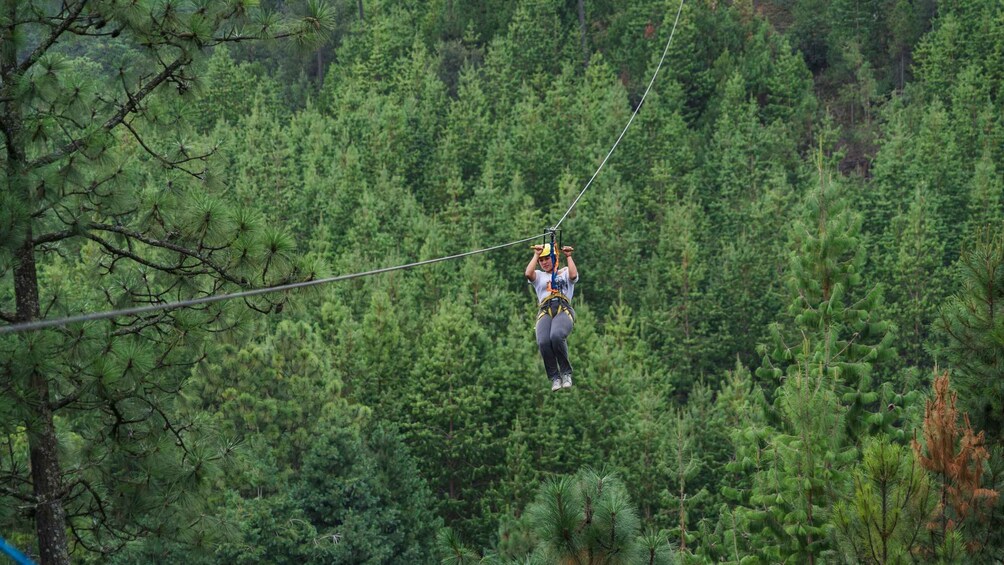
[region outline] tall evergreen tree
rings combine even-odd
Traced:
[[[662,355],[666,366],[672,367],[678,391],[685,394],[700,376],[712,372],[716,352],[711,325],[713,304],[706,295],[711,251],[702,247],[701,242],[706,229],[704,214],[692,194],[684,198],[664,207],[662,227],[652,255],[648,261],[650,267],[645,274],[645,285],[642,296],[642,306],[651,326],[645,328],[646,337]]]
[[[927,350],[931,326],[937,315],[937,303],[945,293],[944,244],[938,237],[939,219],[935,213],[927,187],[922,185],[917,187],[907,209],[893,219],[881,241],[887,245],[877,260],[886,262],[882,269],[883,279],[890,281],[882,310],[888,313],[889,319],[898,327],[900,354],[895,362],[899,365],[928,368],[932,365]]]
[[[293,499],[320,534],[314,543],[330,540],[324,547],[324,555],[315,562],[357,563],[361,565],[381,565],[401,562],[421,564],[433,564],[435,536],[440,523],[433,510],[434,503],[427,484],[418,473],[416,462],[408,453],[399,435],[380,426],[364,425],[362,431],[345,418],[318,421],[316,439],[305,457],[302,471],[293,487]]]
[[[666,504],[664,512],[672,518],[668,522],[673,525],[669,532],[674,539],[679,540],[677,544],[681,551],[687,551],[688,543],[692,546],[695,538],[689,532],[697,522],[690,517],[691,507],[703,497],[707,492],[697,492],[693,485],[694,479],[701,471],[703,466],[694,437],[698,425],[696,415],[677,407],[670,414],[670,426],[667,449],[668,483],[663,494]]]
[[[402,432],[422,465],[421,469],[438,501],[438,510],[451,524],[461,526],[465,538],[477,533],[479,539],[485,539],[491,533],[486,519],[479,511],[480,494],[490,486],[490,482],[498,473],[494,467],[500,465],[502,430],[495,431],[490,424],[488,408],[493,396],[487,382],[481,377],[480,366],[488,341],[483,328],[469,322],[467,309],[454,300],[444,300],[420,338],[420,348],[410,374],[395,385],[406,400],[403,404],[406,420],[401,423]]]
[[[790,300],[785,323],[772,327],[773,346],[766,350],[764,365],[757,375],[779,378],[793,371],[819,370],[834,382],[839,400],[850,409],[846,419],[850,441],[856,441],[874,422],[866,417],[866,411],[878,398],[871,381],[874,365],[887,361],[893,353],[889,323],[877,317],[881,298],[878,288],[862,289],[861,271],[865,260],[864,248],[859,244],[861,217],[851,208],[840,183],[833,180],[821,151],[816,155],[817,185],[806,197],[802,219],[792,226],[791,239],[793,248],[787,282]],[[887,419],[877,415],[879,426],[887,425]]]
[[[779,387],[775,404],[777,427],[769,431],[753,476],[748,506],[741,513],[743,523],[749,528],[753,552],[765,560],[811,563],[832,559],[836,551],[832,544],[832,527],[829,518],[834,506],[844,495],[841,490],[848,469],[856,454],[846,434],[848,413],[838,397],[838,383],[824,363],[813,357],[810,341],[804,340],[802,346],[793,353],[799,362],[788,370],[784,383]]]
[[[719,320],[712,323],[721,326],[726,341],[717,370],[726,370],[732,362],[732,355],[749,356],[763,337],[767,325],[782,305],[779,273],[784,269],[783,240],[780,236],[790,220],[792,196],[787,174],[780,164],[763,159],[773,145],[782,143],[787,134],[773,127],[764,127],[759,120],[756,102],[747,95],[744,78],[736,70],[722,85],[720,109],[709,149],[704,162],[704,174],[711,189],[702,190],[709,228],[715,226],[714,233],[708,234],[706,246],[719,250],[709,269],[708,295],[714,296]]]
[[[992,229],[999,225],[1004,214],[1004,184],[993,157],[993,152],[989,144],[983,148],[980,158],[976,163],[968,199],[969,205],[969,216],[966,223],[966,238],[973,238],[982,230]]]

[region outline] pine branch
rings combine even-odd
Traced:
[[[123,327],[111,333],[112,337],[120,337],[125,335],[138,334],[144,330],[151,327],[155,327],[162,323],[173,320],[169,312],[163,311],[155,315],[149,316],[145,318],[140,318],[141,323],[131,322],[127,324],[123,324]]]
[[[91,389],[93,385],[93,380],[92,383],[80,386],[72,393],[50,403],[50,407],[53,412],[55,412],[78,400],[84,393]]]
[[[176,426],[162,409],[156,403],[151,401],[144,397],[138,399],[148,404],[152,412],[156,412],[160,416],[163,421],[163,428],[171,432],[176,440],[175,444],[184,451],[183,461],[191,455],[191,451],[185,441],[183,435],[192,428],[192,424]]]
[[[46,244],[53,243],[79,235],[82,235],[78,229],[68,229],[55,232],[51,232],[32,239],[32,244],[36,246]]]
[[[175,273],[179,272],[179,267],[174,267],[153,262],[125,249],[117,247],[100,237],[88,232],[83,232],[82,236],[95,242],[102,246],[107,251],[118,258],[127,258],[142,265],[167,273]]]
[[[196,259],[207,266],[228,282],[242,286],[247,284],[229,274],[225,269],[214,262],[208,257],[195,250],[163,240],[154,239],[141,233],[118,226],[114,226],[95,223],[88,224],[86,229],[116,233],[151,246],[166,249]]]
[[[94,200],[95,197],[102,198],[108,198],[112,196],[112,192],[102,193],[98,191],[100,187],[110,182],[119,176],[123,171],[121,164],[117,169],[105,178],[98,180],[92,180],[85,190],[73,190],[65,192],[62,191],[68,182],[61,186],[61,191],[58,198],[41,207],[32,213],[32,219],[37,219],[54,208],[58,201],[75,196],[80,196],[85,198],[90,202],[92,206],[99,206]],[[38,241],[37,237],[34,241]]]
[[[179,170],[201,181],[205,178],[205,170],[198,173],[188,169],[182,165],[194,161],[205,161],[217,152],[215,148],[207,153],[193,157],[186,155],[184,159],[172,160],[162,155],[149,147],[129,121],[123,121],[122,124],[131,134],[145,152],[169,168]]]
[[[106,240],[88,232],[87,230],[102,231],[115,233],[150,246],[169,250],[194,259],[208,267],[211,271],[204,271],[193,274],[207,274],[214,273],[226,281],[236,285],[245,286],[243,282],[226,271],[226,269],[198,251],[164,240],[155,239],[136,231],[130,230],[123,227],[94,223],[88,223],[81,229],[72,228],[55,232],[48,233],[32,239],[34,245],[38,245],[56,242],[75,236],[85,237],[100,244],[110,253],[120,258],[124,257],[146,266],[168,273],[176,273],[185,272],[192,275],[191,270],[179,265],[174,266],[155,263],[140,256],[132,251],[116,247]]]
[[[13,73],[5,73],[3,79],[4,84],[9,82],[13,74],[21,75],[39,60],[58,39],[63,33],[67,31],[76,20],[82,12],[88,0],[80,0],[78,4],[71,9],[69,14],[63,18],[59,25],[54,28],[47,38],[41,42],[14,70]]]
[[[135,93],[126,92],[128,101],[121,105],[117,112],[108,118],[99,130],[109,132],[124,121],[127,117],[138,109],[140,103],[160,85],[173,76],[176,71],[191,61],[190,56],[182,55],[169,64],[165,66],[163,70],[148,81]],[[60,148],[48,154],[33,160],[25,165],[25,170],[29,171],[58,161],[80,150],[86,143],[86,136],[69,142]]]
[[[226,35],[228,36],[213,37],[207,44],[207,46],[213,46],[226,43],[231,43],[248,41],[261,40],[263,37],[251,35]],[[304,34],[296,31],[292,31],[269,36],[269,39],[286,39],[294,37],[299,37]]]
[[[29,503],[33,502],[35,499],[34,495],[28,494],[24,494],[14,489],[4,486],[0,485],[0,492],[7,496],[23,501],[21,502]]]

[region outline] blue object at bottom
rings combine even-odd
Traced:
[[[7,542],[4,538],[0,537],[0,551],[6,554],[10,557],[19,565],[35,565],[33,561]]]

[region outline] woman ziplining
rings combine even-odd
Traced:
[[[562,247],[561,252],[566,258],[568,266],[559,269],[552,236],[552,243],[535,245],[533,255],[525,270],[526,279],[535,289],[537,296],[539,309],[536,320],[536,340],[544,365],[546,373],[552,384],[551,391],[572,387],[572,369],[569,359],[567,339],[572,330],[574,322],[574,312],[570,303],[574,293],[574,286],[579,280],[577,268],[572,257],[573,249],[570,245]]]
[[[540,236],[532,236],[511,242],[448,256],[350,274],[329,277],[223,294],[215,294],[171,302],[164,302],[100,312],[93,312],[53,319],[32,320],[4,325],[0,325],[0,335],[61,327],[71,324],[172,310],[240,298],[245,298],[304,288],[451,260],[505,248],[535,239]],[[554,234],[593,183],[627,132],[644,103],[666,58],[681,16],[684,0],[680,0],[680,4],[667,42],[653,74],[641,98],[621,132],[588,181],[556,224],[545,235]],[[571,289],[578,277],[571,256],[571,247],[563,247],[562,251],[568,259],[569,267],[560,271],[574,274],[568,285],[564,309],[568,314],[569,323],[564,335],[559,341],[567,376],[567,384],[558,383],[566,388],[571,387],[571,369],[567,359],[567,346],[564,340],[571,331],[571,320],[575,314],[568,303],[573,295]],[[553,375],[551,369],[555,362],[553,351],[549,358],[541,341],[541,320],[543,316],[539,315],[537,327],[538,343],[549,376]],[[541,300],[551,294],[546,291],[542,298],[540,287],[536,286],[534,268],[538,260],[536,253],[526,271],[526,277],[535,287]],[[548,335],[556,334],[565,321],[560,318],[554,330],[550,327],[555,315],[548,314]],[[549,249],[547,254],[552,264],[558,262],[555,254]],[[559,389],[552,378],[552,390]],[[534,246],[542,252],[545,245]],[[553,278],[557,281],[557,272]]]

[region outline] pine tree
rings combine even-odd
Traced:
[[[691,194],[683,199],[666,206],[658,239],[646,273],[642,304],[651,322],[651,329],[645,328],[646,337],[663,356],[665,365],[673,368],[676,385],[681,393],[686,393],[700,375],[710,373],[716,352],[710,324],[712,304],[709,298],[705,296],[709,275],[708,256],[712,253],[701,246],[701,238],[706,231],[704,214]]]
[[[832,23],[827,16],[827,8],[830,4],[822,0],[808,0],[794,4],[792,11],[793,22],[790,32],[793,39],[793,46],[802,53],[810,70],[815,73],[825,69],[832,63],[828,38]]]
[[[927,522],[937,502],[926,471],[918,464],[909,450],[883,437],[867,439],[862,458],[852,473],[853,495],[835,506],[833,520],[840,539],[845,545],[845,558],[849,561],[880,564],[910,562],[923,544]]]
[[[988,82],[992,96],[1000,97],[1002,85],[1001,78],[1004,74],[1000,62],[1000,51],[1002,44],[997,28],[1004,16],[1004,11],[999,3],[992,0],[977,0],[969,2],[937,2],[937,16],[933,23],[933,29],[922,38],[916,49],[917,74],[925,84],[926,92],[935,97],[947,97],[963,72],[971,65],[975,64],[989,73]]]
[[[992,149],[988,145],[983,148],[980,158],[976,163],[968,200],[969,204],[969,213],[965,230],[967,239],[974,238],[981,230],[994,229],[993,226],[998,226],[1004,216],[1004,183],[994,161]]]
[[[750,542],[756,554],[772,561],[791,560],[810,564],[832,558],[830,512],[843,495],[840,489],[847,471],[856,454],[846,435],[848,410],[840,402],[837,389],[839,385],[823,362],[812,355],[810,342],[806,338],[794,356],[799,362],[788,371],[784,383],[778,388],[775,405],[778,428],[768,431],[753,478],[748,507],[739,514],[753,537]]]
[[[456,100],[451,103],[445,121],[443,138],[436,146],[441,155],[436,158],[441,167],[448,164],[457,166],[462,180],[466,183],[473,184],[474,179],[479,178],[485,158],[486,142],[491,132],[489,114],[491,108],[483,88],[482,80],[472,68],[466,66],[459,77],[459,86]]]
[[[313,444],[318,418],[351,411],[342,393],[343,383],[333,370],[332,357],[320,334],[311,323],[282,320],[273,326],[263,323],[255,325],[259,337],[249,339],[240,346],[228,344],[216,351],[200,365],[200,371],[186,390],[192,397],[193,409],[213,414],[220,432],[225,436],[246,444],[245,462],[239,468],[245,491],[254,490],[256,496],[285,489],[302,467],[303,457]]]
[[[648,385],[633,395],[633,405],[629,412],[614,451],[614,460],[627,487],[638,498],[641,518],[647,522],[658,521],[660,526],[668,525],[669,519],[659,515],[664,505],[660,499],[660,492],[666,488],[669,478],[668,466],[671,462],[667,450],[670,416],[665,410],[670,400],[669,385],[659,386],[659,379],[649,379]]]
[[[705,247],[719,250],[708,268],[709,276],[707,295],[714,297],[716,318],[711,324],[720,327],[722,359],[718,359],[716,370],[726,370],[732,362],[731,356],[737,353],[748,363],[756,346],[763,340],[767,326],[782,306],[782,279],[777,275],[785,269],[784,240],[781,236],[790,222],[794,201],[787,174],[779,163],[762,159],[775,144],[782,145],[786,134],[774,128],[764,128],[759,121],[756,102],[748,97],[742,76],[735,71],[724,84],[720,111],[704,166],[707,181],[714,189],[702,189],[708,228],[714,227],[714,232],[706,235]]]
[[[400,423],[403,434],[419,461],[421,470],[437,500],[437,512],[468,537],[477,533],[477,539],[488,538],[490,525],[478,511],[481,494],[499,474],[496,468],[500,463],[502,431],[495,431],[491,423],[489,409],[494,395],[480,375],[480,365],[488,342],[484,329],[469,322],[469,311],[457,301],[447,299],[442,301],[419,339],[418,354],[408,375],[402,375],[397,384],[398,393],[404,396],[404,421]]]
[[[417,465],[396,432],[379,426],[365,425],[359,427],[343,416],[337,419],[317,421],[316,440],[305,455],[303,469],[292,489],[294,500],[319,533],[316,545],[326,541],[321,562],[351,563],[377,565],[399,561],[409,563],[433,563],[432,554],[439,522],[433,511],[434,502],[427,484],[419,474]]]
[[[699,525],[701,544],[695,549],[698,555],[713,561],[739,561],[741,557],[758,549],[751,546],[757,538],[751,534],[757,526],[744,509],[752,507],[751,497],[754,493],[753,480],[764,467],[766,444],[775,431],[767,424],[768,406],[761,387],[755,383],[751,372],[737,361],[734,370],[728,372],[715,402],[715,416],[708,425],[719,424],[728,439],[726,460],[713,467],[718,484],[714,491],[722,499],[716,521],[705,521]]]
[[[886,23],[890,33],[889,42],[889,54],[894,65],[892,82],[897,90],[902,91],[905,87],[908,76],[908,65],[911,61],[913,49],[924,30],[926,24],[923,3],[906,0],[895,0],[893,8],[886,11],[888,21]]]
[[[260,64],[235,62],[229,49],[222,47],[216,49],[206,63],[204,85],[195,104],[198,116],[195,120],[195,126],[201,131],[209,133],[219,120],[234,125],[243,117],[248,115],[255,106],[267,108],[276,112],[282,110],[280,87],[269,77],[262,77],[267,74]]]
[[[256,232],[249,214],[229,211],[211,190],[215,183],[207,159],[213,149],[153,132],[162,127],[179,133],[187,119],[166,91],[191,94],[195,62],[208,47],[260,37],[304,37],[327,28],[330,13],[322,3],[302,22],[255,14],[246,3],[215,3],[198,10],[181,10],[175,3],[137,2],[130,4],[75,2],[7,1],[0,11],[0,120],[5,147],[0,195],[6,214],[2,252],[10,273],[11,301],[1,307],[4,322],[24,322],[86,309],[155,303],[310,275],[287,262],[287,241],[279,231]],[[92,552],[107,553],[119,542],[90,544],[97,532],[143,536],[168,524],[144,524],[134,513],[117,525],[108,520],[115,490],[145,474],[134,467],[153,449],[196,449],[185,438],[185,426],[160,407],[185,379],[180,369],[202,328],[229,326],[220,308],[159,313],[153,316],[4,339],[4,398],[24,407],[3,417],[22,421],[28,432],[30,467],[2,471],[33,490],[17,494],[37,507],[34,516],[42,564],[68,563],[68,529]],[[43,273],[58,253],[75,255],[82,251],[98,267],[95,279],[80,281],[65,295],[50,294]],[[182,495],[203,477],[197,456],[191,452],[181,467],[164,466]],[[110,38],[126,48],[127,64],[103,67],[90,49]],[[112,459],[139,474],[112,473],[101,483],[80,473]],[[58,436],[71,429],[86,448],[61,461]],[[115,459],[105,456],[107,443],[144,436],[140,452],[118,451]],[[151,477],[151,495],[163,495],[168,487]],[[119,498],[139,513],[148,506]],[[155,438],[158,427],[174,437]],[[148,180],[150,171],[158,171],[156,183]]]
[[[499,530],[504,533],[498,544],[482,556],[465,544],[453,530],[448,528],[441,531],[438,542],[442,565],[546,565],[555,563],[589,565],[667,565],[678,562],[665,534],[648,527],[642,532],[641,524],[626,488],[617,475],[600,473],[585,467],[575,474],[559,476],[546,482],[537,489],[536,497],[517,521],[504,516]]]
[[[639,563],[637,538],[640,532],[640,522],[626,489],[616,476],[600,474],[590,470],[582,470],[573,477],[565,476],[545,483],[540,489],[535,500],[526,510],[527,518],[539,542],[538,551],[549,563],[572,562],[615,565]]]
[[[780,378],[794,371],[819,370],[834,383],[838,399],[851,409],[844,421],[848,426],[849,439],[856,442],[870,425],[886,426],[881,415],[866,418],[866,412],[878,398],[871,383],[871,375],[876,364],[886,361],[892,354],[890,324],[878,317],[881,296],[878,288],[862,289],[861,272],[865,259],[863,247],[859,244],[861,220],[858,214],[850,208],[842,186],[833,181],[820,151],[817,155],[818,186],[807,196],[802,219],[792,226],[791,234],[793,251],[787,281],[790,299],[787,316],[789,326],[779,324],[772,327],[773,346],[768,350],[758,376]]]
[[[519,514],[529,501],[533,492],[537,488],[538,474],[533,467],[534,462],[528,444],[526,433],[523,429],[521,421],[517,418],[511,431],[506,439],[505,458],[505,472],[498,486],[499,495],[506,513],[512,513],[519,519]]]
[[[937,315],[937,303],[945,293],[944,244],[938,237],[939,222],[931,201],[930,192],[925,186],[917,186],[913,197],[904,213],[893,218],[882,241],[887,243],[887,251],[878,259],[889,263],[882,268],[882,277],[889,282],[883,309],[898,329],[900,347],[899,364],[909,367],[931,367],[931,361],[926,349],[930,335],[930,328]]]
[[[695,415],[680,408],[675,408],[670,415],[670,426],[666,451],[668,456],[667,464],[669,481],[663,495],[666,502],[665,511],[673,518],[669,521],[673,526],[668,533],[680,541],[677,545],[681,551],[686,551],[689,544],[693,545],[695,538],[689,531],[697,521],[689,518],[689,512],[694,503],[699,501],[706,492],[696,492],[692,484],[696,476],[702,471],[703,463],[697,452],[697,447],[694,437],[697,426]]]

